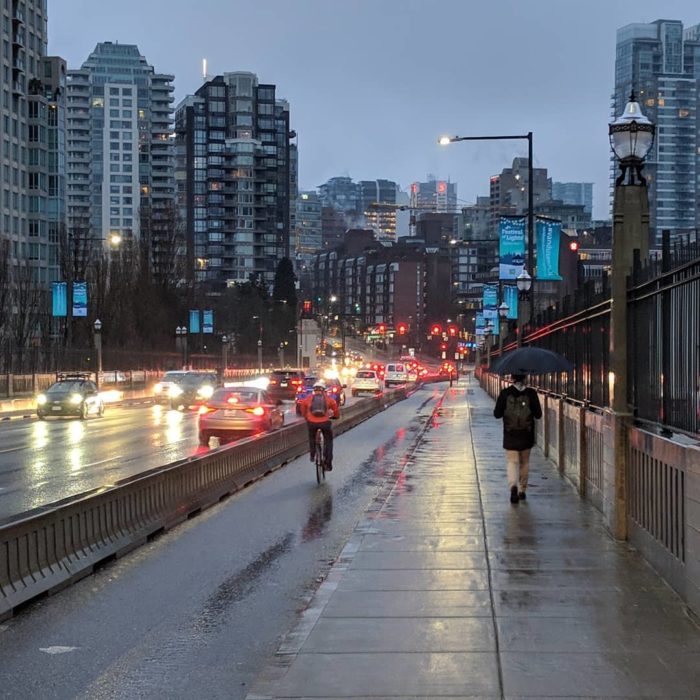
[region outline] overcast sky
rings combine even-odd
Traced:
[[[290,101],[292,126],[299,133],[301,188],[312,189],[336,174],[361,179],[388,178],[404,187],[430,173],[457,182],[460,202],[469,203],[488,191],[488,177],[509,166],[514,156],[526,154],[526,142],[461,143],[442,148],[435,143],[440,134],[480,135],[534,132],[534,165],[547,168],[554,181],[594,181],[594,217],[607,218],[609,100],[613,85],[616,29],[627,23],[680,18],[688,26],[700,23],[700,1],[688,0],[272,0],[49,0],[49,53],[65,57],[70,67],[79,67],[98,41],[134,42],[157,71],[175,74],[176,101],[201,85],[201,59],[207,57],[210,75],[243,69],[257,73],[261,82],[276,83],[278,95]]]

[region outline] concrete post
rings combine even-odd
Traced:
[[[627,278],[632,268],[635,248],[642,259],[648,257],[649,243],[649,212],[648,193],[645,185],[616,185],[613,214],[612,279],[612,294],[610,340],[610,368],[609,383],[611,414],[605,430],[603,510],[606,525],[614,537],[624,540],[627,536],[626,505],[626,482],[628,447],[628,430],[632,413],[628,400]]]
[[[578,423],[579,455],[579,495],[584,499],[586,494],[586,483],[588,472],[588,437],[586,425],[586,415],[587,409],[585,405],[579,408]]]

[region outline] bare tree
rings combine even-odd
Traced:
[[[9,346],[10,329],[9,328],[9,319],[11,318],[10,307],[11,282],[10,275],[11,270],[9,257],[10,251],[10,242],[6,239],[0,239],[0,365],[2,365],[2,357],[7,363],[7,354]]]
[[[44,306],[46,302],[46,293],[37,280],[36,275],[36,270],[25,263],[14,268],[11,285],[12,313],[10,322],[11,338],[15,353],[16,363],[15,368],[21,372],[25,370],[25,363],[26,353],[32,340],[40,341],[40,323],[42,315],[46,313]]]

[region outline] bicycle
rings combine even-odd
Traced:
[[[326,457],[326,451],[325,438],[322,430],[318,428],[315,434],[315,466],[317,483],[320,484],[322,480],[325,480],[326,466],[327,462]]]

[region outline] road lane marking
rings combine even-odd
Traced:
[[[0,454],[8,453],[10,452],[19,451],[25,449],[25,447],[21,446],[17,447],[0,450]]]
[[[81,464],[82,468],[86,468],[95,466],[120,459],[123,457],[119,454],[118,456],[95,462],[83,465],[82,466]]]
[[[72,652],[78,649],[80,647],[68,646],[52,646],[45,648],[39,648],[40,651],[51,655],[67,653]]]

